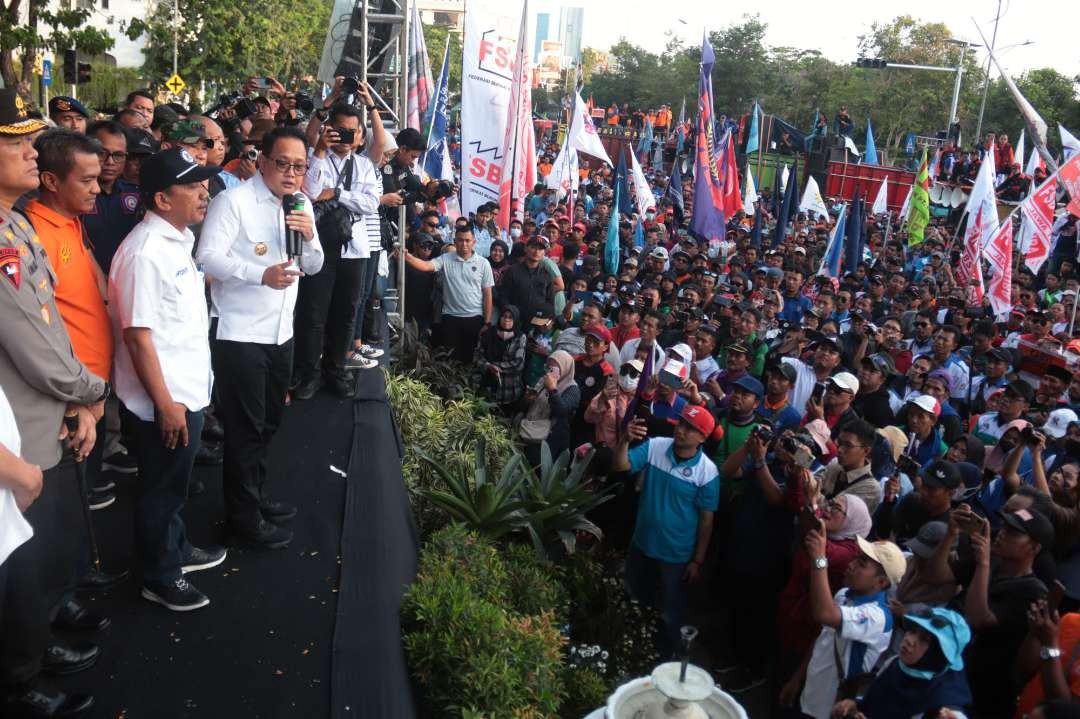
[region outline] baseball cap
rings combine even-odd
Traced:
[[[574,223],[573,228],[576,230],[587,231],[587,226],[582,222]]]
[[[1008,383],[1003,390],[1007,393],[1010,393],[1023,399],[1028,402],[1031,402],[1034,396],[1034,392],[1030,384],[1024,380],[1019,379]]]
[[[1074,410],[1067,408],[1062,408],[1054,410],[1050,413],[1046,422],[1039,430],[1054,439],[1059,439],[1064,436],[1069,425],[1074,422],[1078,421],[1078,416]]]
[[[1045,549],[1051,549],[1054,543],[1054,530],[1050,520],[1037,511],[1025,508],[1001,515],[1004,522],[1021,533],[1025,534],[1038,543]]]
[[[654,258],[661,259],[666,261],[668,258],[668,253],[666,249],[659,246],[650,251],[649,256]]]
[[[781,268],[773,267],[769,267],[765,269],[766,276],[769,277],[779,279],[783,279],[784,273]]]
[[[688,404],[683,408],[679,418],[704,435],[706,439],[712,438],[717,439],[713,435],[718,429],[715,419],[711,413],[704,406]]]
[[[150,133],[140,128],[125,128],[124,132],[127,142],[127,149],[128,155],[147,156],[155,154],[158,150],[158,144]]]
[[[1060,365],[1050,364],[1044,372],[1044,375],[1054,377],[1067,384],[1071,382],[1072,375],[1068,369]]]
[[[197,142],[205,137],[205,127],[201,122],[192,120],[180,120],[170,124],[164,132],[164,136],[169,140],[186,144],[189,144]]]
[[[693,361],[693,352],[687,343],[677,343],[668,350],[668,357],[674,355],[680,358],[682,361],[688,363]]]
[[[916,556],[923,559],[928,559],[947,535],[948,529],[947,523],[942,521],[932,521],[923,524],[915,537],[907,542],[907,547]]]
[[[841,372],[828,378],[825,383],[831,383],[840,389],[851,393],[852,394],[857,394],[859,390],[859,381],[854,375],[848,372]]]
[[[528,246],[540,246],[546,249],[549,247],[549,240],[545,237],[541,235],[531,236],[528,240],[526,244]]]
[[[907,560],[897,545],[889,541],[882,541],[870,542],[857,535],[857,540],[860,551],[865,555],[882,566],[886,575],[893,586],[898,585],[906,572]]]
[[[948,371],[942,368],[938,368],[930,372],[927,377],[928,380],[932,379],[941,382],[947,393],[952,393],[952,376]]]
[[[941,409],[937,399],[929,395],[920,395],[908,400],[907,404],[912,405],[930,414],[936,419],[940,414]]]
[[[739,388],[751,393],[760,400],[764,395],[764,388],[761,382],[751,375],[745,375],[732,382],[732,389]]]
[[[988,361],[993,360],[1004,362],[1010,365],[1012,364],[1012,357],[1008,349],[1000,347],[993,347],[987,354]]]
[[[221,172],[221,168],[216,166],[199,166],[184,148],[172,148],[151,156],[142,162],[140,168],[140,190],[152,193],[162,191],[174,185],[195,183],[205,180]]]
[[[610,343],[612,340],[612,336],[610,331],[602,322],[592,325],[586,332],[586,336],[591,336],[606,343]]]
[[[164,125],[177,122],[179,117],[175,110],[167,105],[157,105],[154,109],[151,124],[151,128],[158,128]]]
[[[530,319],[530,324],[542,326],[554,318],[554,311],[551,305],[549,304],[535,309],[531,318]]]
[[[50,99],[48,106],[48,111],[50,116],[55,113],[66,112],[75,112],[81,115],[85,118],[89,118],[88,112],[84,105],[76,99],[68,96],[57,96]]]
[[[863,359],[861,363],[870,365],[873,369],[879,371],[887,377],[896,374],[896,370],[895,363],[892,357],[886,353],[875,353]]]
[[[945,488],[951,490],[955,489],[962,484],[962,479],[959,471],[952,462],[938,459],[932,462],[920,473],[923,483],[931,487]]]
[[[770,365],[766,369],[766,373],[771,373],[780,375],[788,381],[793,383],[797,381],[798,374],[796,368],[791,363],[780,362],[779,363]]]

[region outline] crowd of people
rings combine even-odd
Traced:
[[[75,716],[92,706],[91,696],[45,689],[38,675],[77,673],[97,661],[96,645],[57,639],[100,631],[110,624],[80,597],[122,585],[128,573],[108,574],[95,565],[82,508],[104,509],[114,502],[116,474],[136,476],[135,541],[141,597],[179,613],[211,602],[187,577],[225,561],[228,545],[280,550],[293,539],[287,524],[299,510],[274,499],[266,455],[288,406],[325,390],[349,399],[358,373],[378,368],[388,330],[379,299],[397,258],[405,262],[404,313],[422,340],[444,348],[510,425],[528,460],[539,465],[543,445],[585,461],[595,487],[614,496],[593,513],[609,548],[625,553],[626,591],[661,612],[660,651],[670,656],[695,596],[734,620],[707,634],[719,684],[736,695],[768,685],[780,715],[822,717],[1076,717],[1080,592],[1080,328],[1072,323],[1077,288],[1077,216],[1061,213],[1049,263],[1016,273],[1008,318],[971,304],[953,274],[955,219],[933,220],[922,243],[909,247],[902,223],[881,216],[866,224],[867,257],[836,278],[818,271],[836,215],[799,216],[777,235],[754,232],[753,215],[729,217],[724,237],[699,238],[688,232],[693,206],[673,204],[666,168],[645,161],[653,196],[646,212],[618,215],[611,166],[583,163],[579,190],[570,196],[541,182],[523,201],[524,213],[500,228],[495,202],[451,218],[441,202],[455,189],[413,171],[426,143],[415,129],[387,132],[366,86],[339,79],[321,106],[275,82],[268,97],[247,86],[201,114],[136,90],[112,118],[95,119],[75,98],[55,97],[41,118],[14,91],[0,90],[0,287],[6,302],[0,344],[0,679],[6,716]],[[180,513],[190,495],[206,490],[191,479],[194,463],[221,463],[226,532],[221,546],[191,546]],[[767,227],[774,222],[774,199],[765,191],[758,204]],[[659,130],[673,127],[669,106],[647,119]],[[618,230],[617,263],[606,252],[613,213]],[[613,102],[606,121],[628,112]],[[406,242],[396,246],[403,215]]]

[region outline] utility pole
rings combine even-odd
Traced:
[[[968,42],[964,42],[962,46],[960,58],[955,71],[955,79],[952,99],[949,120],[949,128],[954,123],[958,121],[957,112],[959,95],[960,93],[964,62],[969,46]]]
[[[991,60],[989,54],[986,63],[986,68],[980,106],[975,134],[975,141],[978,142],[981,137],[981,129],[987,97],[990,78],[990,70]],[[997,11],[994,23],[994,28],[989,49],[991,54],[996,46],[996,39],[1001,11],[1001,0],[998,0]]]
[[[178,12],[179,0],[172,0],[173,4],[173,51],[172,74],[173,76],[177,75],[178,69],[178,28],[179,14]]]

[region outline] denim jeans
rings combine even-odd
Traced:
[[[191,551],[181,514],[187,500],[189,483],[199,446],[204,419],[201,411],[186,411],[189,442],[185,448],[179,441],[173,450],[166,449],[157,423],[142,420],[122,406],[121,414],[126,434],[132,438],[139,471],[139,477],[135,516],[136,547],[142,566],[143,581],[149,583],[169,583],[181,577],[182,561]]]
[[[357,340],[362,340],[364,335],[365,311],[369,301],[375,294],[379,263],[379,255],[381,251],[372,251],[370,258],[360,260],[362,267],[359,280],[359,292],[353,337]],[[368,327],[368,333],[372,333],[372,328]]]
[[[687,563],[670,563],[648,557],[637,546],[632,544],[626,562],[625,579],[626,587],[631,597],[641,603],[659,610],[662,624],[657,646],[662,662],[672,658],[680,643],[680,630],[687,599],[686,589],[682,577]]]

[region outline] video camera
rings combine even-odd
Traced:
[[[257,109],[252,101],[238,92],[233,92],[220,95],[217,104],[207,111],[206,116],[216,120],[218,119],[221,112],[233,109],[236,120],[240,121],[256,113]]]

